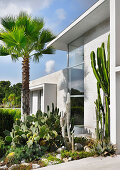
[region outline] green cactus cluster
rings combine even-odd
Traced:
[[[44,145],[48,146],[46,147],[52,146],[57,144],[57,142],[60,143],[60,137],[62,136],[60,133],[60,120],[59,109],[53,107],[55,106],[52,103],[52,111],[50,111],[49,107],[47,113],[43,113],[40,111],[37,112],[36,115],[31,115],[33,116],[27,115],[24,116],[24,121],[20,120],[16,120],[16,121],[13,126],[13,128],[11,132],[6,131],[5,133],[6,135],[5,139],[7,143],[11,143],[12,146],[23,146],[28,145],[26,146],[30,147],[35,144]]]
[[[110,34],[108,37],[107,50],[107,54],[106,56],[105,45],[106,44],[102,43],[101,47],[97,48],[97,56],[96,56],[94,51],[91,52],[91,64],[93,71],[94,74],[96,78],[97,82],[97,89],[98,97],[96,101],[95,100],[96,108],[96,135],[98,140],[101,140],[105,139],[109,140],[110,136]],[[103,101],[101,97],[101,93],[102,93],[103,99]]]

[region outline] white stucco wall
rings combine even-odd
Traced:
[[[35,114],[38,110],[38,91],[33,91],[33,97],[32,95],[33,99],[32,106],[33,109],[32,109]]]
[[[44,102],[43,100],[44,104],[44,112],[47,112],[47,107],[45,106],[49,106],[50,110],[52,109],[52,104],[53,102],[55,108],[57,105],[57,85],[55,84],[44,84],[44,89],[43,93],[44,97]]]
[[[117,150],[117,154],[118,152],[120,155],[120,30],[119,32],[120,28],[120,0],[110,0],[110,42],[111,40],[110,47],[110,54],[111,58],[110,63],[110,126],[110,135],[111,143],[116,145]]]
[[[97,52],[97,47],[101,46],[101,43],[104,42],[107,49],[107,42],[110,29],[110,24],[109,20],[101,24],[96,27],[88,32],[84,35],[84,95],[85,93],[84,102],[84,123],[85,127],[87,127],[89,132],[89,129],[93,134],[92,133],[93,138],[95,136],[96,120],[95,105],[94,103],[97,98],[97,83],[91,67],[91,62],[90,55],[91,51],[93,51]]]
[[[52,86],[48,88],[48,89],[50,88],[51,90],[52,91],[49,90],[47,91],[47,86],[45,87],[46,92],[44,98],[45,96],[44,101],[46,102],[45,97],[46,98],[48,98],[47,100],[47,102],[49,98],[49,101],[48,103],[53,102],[54,102],[54,104],[56,99],[56,104],[57,106],[60,110],[61,111],[65,111],[66,94],[67,92],[67,69],[65,69],[48,75],[32,81],[30,81],[30,88],[37,86],[40,86],[38,85],[46,83],[51,84],[56,84],[57,88],[56,92],[55,91]],[[51,93],[52,92],[54,94],[55,92],[57,97],[57,99],[52,98]],[[47,107],[46,103],[45,104],[44,102],[44,107],[47,108]],[[51,98],[51,102],[50,100]],[[53,100],[55,101],[52,101]]]

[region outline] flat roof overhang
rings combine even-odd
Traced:
[[[63,31],[54,39],[49,43],[48,43],[47,47],[49,47],[51,46],[56,49],[60,50],[67,51],[68,47],[67,49],[68,44],[81,36],[88,31],[96,26],[109,18],[110,18],[110,0],[100,0],[96,3],[82,15],[69,26]]]

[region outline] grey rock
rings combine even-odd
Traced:
[[[63,158],[64,163],[65,162],[68,162],[68,159],[67,158]]]
[[[5,170],[9,168],[5,165],[0,167],[1,170]]]
[[[65,149],[59,148],[55,151],[60,154],[62,150],[63,151]]]
[[[61,146],[63,147],[57,149],[56,152],[60,154],[61,152],[62,151],[66,149],[65,146]]]
[[[35,169],[40,168],[40,165],[36,164],[32,164],[32,168]]]
[[[18,168],[19,166],[19,164],[15,164],[11,166],[11,168],[10,166],[8,170],[12,170],[14,168]]]
[[[87,146],[85,146],[84,149],[84,151],[89,152],[91,152],[90,148]]]
[[[68,161],[72,161],[72,158],[70,157],[69,156]]]
[[[21,163],[21,165],[29,166],[31,164],[27,163]]]
[[[67,148],[65,146],[61,146],[63,147],[61,148],[65,150]]]
[[[25,160],[22,160],[21,162],[22,164],[25,163]]]
[[[57,153],[56,158],[61,159],[61,154],[58,154]]]
[[[75,151],[80,151],[84,149],[82,145],[79,143],[75,143]]]

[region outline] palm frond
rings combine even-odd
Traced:
[[[52,54],[56,51],[52,48],[51,47],[44,49],[40,51],[38,51],[31,55],[31,58],[33,55],[33,61],[35,62],[39,62],[39,60],[43,55],[44,54]]]
[[[42,54],[54,54],[55,53],[55,49],[52,48],[52,47],[48,47],[50,48],[47,48],[43,50],[42,49]]]
[[[24,29],[22,28],[14,28],[14,30],[10,32],[5,32],[0,34],[1,39],[2,37],[2,41],[4,41],[6,43],[7,47],[15,50],[15,49],[19,51],[23,49],[21,48],[24,48],[26,44],[26,39],[24,35]]]
[[[5,56],[9,55],[9,51],[3,46],[1,44],[0,49],[0,56]]]
[[[34,39],[34,41],[38,39],[40,32],[44,25],[44,23],[43,19],[39,18],[32,19],[32,17],[28,16],[25,12],[21,12],[16,21],[16,25],[19,27],[24,27],[25,29],[25,35],[29,37],[28,38],[32,40],[33,41]]]
[[[50,31],[46,29],[47,30],[43,30],[41,33],[39,41],[44,44],[45,43],[46,43],[53,40],[55,37]]]
[[[3,27],[7,30],[11,31],[14,27],[15,25],[15,17],[14,17],[6,16],[8,17],[1,18],[1,23]]]
[[[32,54],[33,58],[33,60],[38,62],[40,57],[44,54],[53,54],[55,50],[51,47],[49,48],[45,48],[47,43],[55,38],[55,37],[49,30],[42,28],[44,27],[44,23],[43,19],[39,18],[34,18],[34,19],[26,13],[25,12],[21,12],[18,17],[10,17],[2,18],[2,25],[3,25],[5,29],[2,31],[0,31],[0,40],[2,40],[5,44],[8,51],[11,56],[11,58],[15,60],[19,58],[17,57],[22,57],[27,54],[28,55]],[[33,53],[35,50],[35,53],[34,54]]]
[[[37,52],[32,55],[33,57],[33,61],[38,63],[40,58],[42,57],[42,53],[41,52]]]
[[[15,62],[19,59],[18,55],[14,54],[11,54],[11,57],[12,61],[16,61]]]
[[[32,49],[34,48],[35,51],[38,51],[43,53],[44,54],[52,54],[56,51],[53,49],[52,48],[52,47],[46,49],[45,47],[47,42],[52,41],[50,40],[54,40],[52,39],[56,37],[49,31],[47,30],[42,30],[42,31],[39,37],[38,41],[37,41],[33,44]]]

